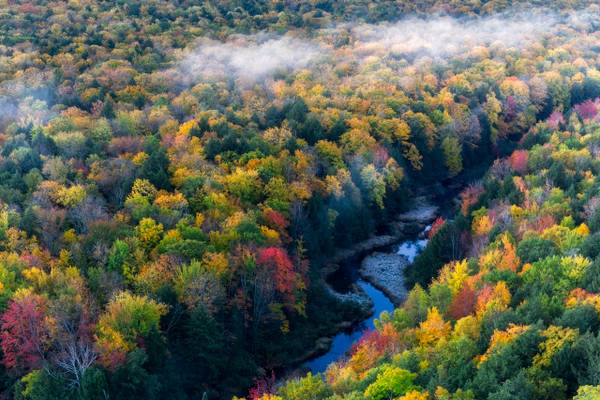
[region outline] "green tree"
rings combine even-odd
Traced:
[[[54,400],[75,399],[74,393],[70,392],[66,389],[66,382],[58,380],[52,377],[44,370],[35,370],[22,377],[15,385],[14,400]]]
[[[100,349],[102,361],[106,365],[111,367],[122,362],[122,355],[131,351],[138,345],[138,341],[144,338],[153,330],[159,330],[160,319],[167,311],[166,306],[144,296],[133,295],[128,292],[121,292],[115,296],[99,319],[97,326],[97,343]]]
[[[594,386],[586,385],[578,388],[577,394],[573,398],[573,400],[596,400],[600,399],[600,386]]]
[[[168,170],[169,164],[169,160],[165,150],[155,138],[150,138],[148,141],[144,150],[149,157],[144,162],[140,170],[140,177],[149,180],[157,189],[170,189],[171,187]]]
[[[321,375],[313,375],[309,372],[305,377],[293,380],[291,380],[278,390],[278,394],[285,400],[322,400],[328,398],[332,395],[332,391],[324,381]]]
[[[413,382],[417,375],[406,370],[396,367],[387,364],[378,375],[376,379],[365,391],[365,396],[370,399],[377,400],[384,400],[393,398],[404,394],[411,390],[418,388]]]
[[[448,169],[448,173],[449,177],[453,177],[457,175],[461,172],[463,168],[462,151],[462,147],[459,141],[456,137],[452,136],[448,136],[443,139],[441,146],[443,151],[445,164]]]

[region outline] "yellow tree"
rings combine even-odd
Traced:
[[[429,347],[437,343],[438,341],[447,337],[451,331],[451,325],[448,321],[446,323],[436,307],[431,307],[428,312],[427,319],[419,325],[416,334],[420,344],[423,346]]]

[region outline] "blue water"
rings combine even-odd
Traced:
[[[330,363],[337,361],[343,357],[355,342],[361,338],[365,331],[374,329],[374,320],[384,311],[392,312],[394,308],[393,304],[385,294],[367,282],[358,278],[357,267],[353,266],[350,268],[340,268],[331,286],[336,290],[343,291],[343,287],[347,287],[354,280],[371,299],[373,303],[373,315],[359,324],[351,328],[347,331],[341,332],[334,337],[331,348],[327,353],[306,362],[304,366],[314,374],[324,372]],[[429,226],[415,238],[401,243],[396,250],[397,254],[404,255],[407,259],[409,263],[413,263],[415,258],[426,246],[428,241],[425,236],[431,227]]]
[[[426,239],[418,239],[404,242],[398,247],[397,254],[403,255],[407,258],[409,263],[413,263],[417,255],[427,246],[428,240]]]
[[[355,326],[348,331],[340,333],[333,338],[331,349],[326,353],[305,363],[304,366],[310,370],[314,374],[324,372],[329,364],[342,358],[354,343],[361,338],[365,331],[374,329],[374,320],[384,311],[392,312],[394,308],[393,304],[385,295],[385,294],[367,282],[359,279],[356,284],[361,287],[373,301],[374,314],[360,324]]]

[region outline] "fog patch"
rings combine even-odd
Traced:
[[[438,58],[442,58],[468,52],[474,47],[496,45],[521,48],[550,34],[559,20],[554,14],[518,14],[511,16],[499,16],[471,19],[440,16],[425,19],[417,18],[405,19],[392,24],[381,24],[375,25],[367,24],[359,25],[349,28],[354,39],[354,52],[363,55],[390,53],[400,55],[416,54]]]
[[[225,42],[221,42],[213,40],[204,40],[183,58],[179,65],[180,72],[193,81],[198,81],[204,79],[235,78],[247,83],[251,83],[262,80],[279,72],[289,72],[307,67],[322,54],[322,49],[317,43],[288,36],[274,37],[265,37],[265,35],[243,36],[238,35]]]
[[[52,74],[35,71],[26,73],[16,79],[4,81],[0,83],[0,126],[4,126],[10,123],[14,122],[21,126],[25,126],[30,124],[37,125],[42,125],[46,123],[56,115],[53,111],[49,110],[48,105],[53,103],[55,89],[52,83]]]

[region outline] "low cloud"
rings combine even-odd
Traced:
[[[48,104],[52,104],[54,87],[53,87],[51,74],[46,74],[39,72],[29,72],[16,79],[5,81],[0,83],[0,127],[3,127],[9,123],[14,122],[22,126],[29,124],[42,125],[55,116],[53,112],[48,109]]]
[[[179,70],[193,80],[233,77],[249,83],[261,80],[280,71],[286,71],[295,70],[307,67],[320,56],[322,49],[316,43],[287,36],[272,38],[263,38],[256,36],[236,36],[226,42],[220,42],[212,40],[206,40],[183,58],[179,65]]]
[[[350,31],[355,39],[354,51],[364,55],[385,53],[402,54],[416,54],[434,57],[447,57],[463,52],[467,52],[475,46],[485,46],[497,44],[507,47],[523,47],[549,33],[558,21],[555,15],[547,14],[534,15],[530,14],[519,14],[511,16],[504,16],[486,17],[474,19],[461,19],[441,16],[424,19],[416,18],[405,19],[392,24],[369,25],[365,24],[351,27]]]
[[[426,19],[411,17],[393,23],[371,24],[345,24],[322,30],[321,42],[289,36],[273,36],[268,34],[248,35],[234,35],[224,42],[204,39],[194,48],[181,57],[176,69],[180,77],[180,83],[189,84],[204,80],[217,80],[233,78],[242,83],[255,83],[270,77],[281,71],[287,72],[314,66],[326,55],[332,60],[352,58],[356,60],[366,59],[371,56],[395,55],[409,58],[422,56],[439,60],[468,53],[477,46],[508,48],[523,48],[553,34],[561,24],[578,27],[589,26],[593,20],[587,13],[574,13],[563,15],[542,11],[537,11],[472,18],[456,18],[448,16],[432,16]],[[344,31],[349,40],[339,53],[330,46],[331,32],[335,36]]]

